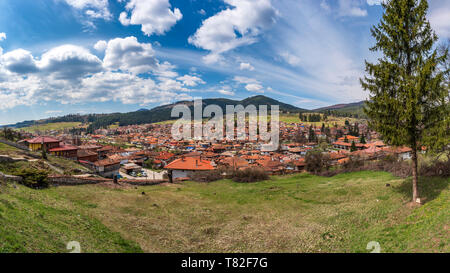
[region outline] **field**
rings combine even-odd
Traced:
[[[91,185],[72,187],[58,187],[37,191],[19,186],[16,190],[9,185],[0,195],[0,237],[6,239],[0,241],[0,252],[24,252],[28,251],[49,252],[67,252],[65,246],[68,241],[79,241],[83,252],[109,252],[126,251],[167,252],[370,252],[365,248],[370,241],[380,242],[381,252],[450,252],[449,241],[450,205],[449,179],[439,178],[423,178],[420,182],[422,195],[427,198],[427,203],[419,208],[409,205],[411,179],[400,179],[383,172],[359,172],[340,175],[330,178],[302,174],[284,177],[273,177],[268,181],[246,184],[224,180],[207,184],[191,182],[142,187],[115,188],[104,185]]]
[[[79,122],[59,122],[57,123],[51,123],[38,125],[27,127],[19,128],[19,130],[24,130],[22,131],[33,133],[37,131],[45,132],[46,131],[62,131],[66,129],[70,129],[76,127],[78,127],[83,124]]]
[[[298,114],[281,114],[279,118],[280,122],[291,123],[302,123],[305,125],[312,125],[318,127],[322,126],[322,122],[323,123],[327,126],[333,127],[336,123],[339,126],[344,126],[345,124],[345,120],[348,120],[350,124],[355,124],[353,123],[357,122],[361,123],[363,121],[361,119],[349,118],[330,116],[328,116],[327,121],[313,122],[301,122],[298,116]]]

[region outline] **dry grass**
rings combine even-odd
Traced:
[[[75,205],[93,204],[87,211],[90,216],[98,219],[109,228],[121,234],[125,239],[137,242],[145,252],[367,252],[366,246],[369,241],[379,241],[384,251],[449,251],[449,235],[441,232],[450,220],[448,213],[448,179],[429,179],[420,181],[432,185],[423,192],[429,197],[429,203],[419,209],[406,206],[409,201],[409,181],[380,172],[361,172],[340,175],[331,178],[302,175],[287,177],[276,177],[264,182],[245,184],[225,180],[207,184],[191,182],[147,187],[116,189],[99,186],[62,187],[48,190]],[[431,222],[423,223],[421,211],[435,216]],[[392,186],[386,188],[386,182]],[[421,230],[417,234],[412,230]]]

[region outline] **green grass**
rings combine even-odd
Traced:
[[[321,126],[323,122],[324,123],[326,127],[327,126],[333,127],[336,123],[338,126],[344,126],[345,124],[345,120],[348,120],[350,124],[354,124],[356,122],[362,123],[363,122],[361,119],[349,118],[340,117],[328,116],[327,121],[314,122],[300,121],[298,114],[281,114],[279,117],[279,121],[282,122],[289,123],[287,124],[294,123],[302,123],[306,125]]]
[[[53,131],[51,130],[58,131],[62,131],[66,129],[70,129],[76,127],[78,127],[83,124],[79,122],[59,122],[55,123],[51,123],[38,125],[27,127],[20,128],[19,130],[24,130],[22,131],[33,133],[37,131],[45,132],[46,131]]]
[[[417,208],[408,205],[410,198],[411,179],[399,179],[388,173],[367,171],[339,175],[329,178],[303,174],[285,177],[274,177],[268,181],[246,184],[226,180],[210,183],[187,182],[182,184],[169,184],[145,187],[111,188],[100,185],[89,185],[73,187],[60,187],[39,191],[24,189],[0,197],[15,203],[5,207],[0,200],[1,216],[7,213],[16,219],[9,238],[14,241],[15,233],[22,241],[33,235],[32,240],[40,241],[42,236],[45,242],[36,243],[25,251],[61,251],[61,242],[78,239],[87,245],[85,251],[122,251],[113,245],[109,249],[105,241],[113,240],[106,236],[97,238],[92,234],[97,231],[84,229],[85,221],[89,220],[106,229],[126,240],[135,242],[146,252],[367,252],[366,247],[371,240],[379,242],[383,252],[450,252],[448,227],[450,220],[449,185],[450,179],[438,178],[422,178],[420,182],[422,196],[427,197],[427,204]],[[28,216],[35,220],[32,224],[36,226],[70,222],[75,226],[65,225],[66,230],[59,242],[48,241],[49,233],[43,229],[35,230],[33,234],[20,234],[17,230],[28,229],[22,221],[24,214],[14,209],[20,204],[29,202],[46,203],[35,212],[33,206],[28,206]],[[52,221],[41,220],[39,214],[52,213]],[[84,221],[77,222],[78,213]],[[48,212],[46,206],[51,208]]]
[[[140,248],[136,243],[126,240],[118,233],[112,231],[94,217],[90,216],[88,206],[77,206],[60,197],[58,192],[50,190],[44,191],[33,190],[20,186],[16,189],[3,186],[0,195],[0,252],[70,252],[66,248],[67,242],[76,241],[80,242],[82,252],[141,252]]]
[[[12,146],[7,145],[2,143],[0,143],[0,153],[3,152],[15,152],[20,151],[20,150]]]
[[[84,172],[89,172],[90,170],[78,163],[78,162],[61,157],[51,156],[53,155],[47,155],[47,159],[49,163],[58,168],[64,170],[66,174],[80,174],[75,170],[80,170]]]

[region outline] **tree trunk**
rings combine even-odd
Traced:
[[[414,149],[413,148],[412,155],[412,170],[413,180],[412,184],[413,188],[413,202],[421,203],[420,202],[420,200],[418,200],[419,196],[418,187],[418,181],[417,162],[417,151]]]

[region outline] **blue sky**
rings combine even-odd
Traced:
[[[378,56],[367,49],[374,43],[370,35],[370,27],[379,22],[382,12],[378,0],[47,0],[43,1],[17,0],[13,1],[0,1],[0,125],[73,113],[100,113],[133,111],[144,107],[148,108],[184,99],[221,97],[240,99],[261,94],[304,108],[310,109],[332,104],[353,102],[365,99],[367,95],[359,86],[359,78],[364,74],[364,59],[373,60]],[[431,0],[429,18],[441,40],[450,38],[450,0]]]

